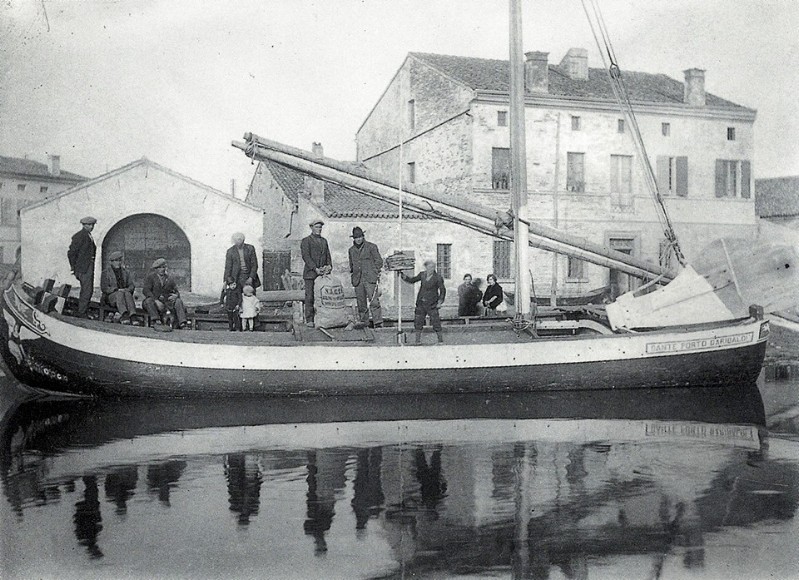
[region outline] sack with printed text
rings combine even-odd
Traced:
[[[314,288],[314,299],[315,315],[314,322],[316,328],[332,328],[346,326],[348,322],[348,314],[345,302],[343,285],[337,277],[328,274],[316,277]]]

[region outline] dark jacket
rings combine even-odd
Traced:
[[[301,254],[305,265],[303,273],[303,279],[308,280],[314,280],[318,275],[315,271],[315,268],[320,268],[327,265],[332,267],[332,259],[327,240],[321,236],[309,235],[301,240]]]
[[[496,307],[504,300],[502,287],[497,283],[493,285],[488,285],[483,295],[483,304],[487,306],[492,309],[496,309]],[[498,299],[493,301],[489,306],[488,302],[492,297],[497,297]]]
[[[235,245],[228,249],[226,253],[224,279],[228,284],[233,283],[238,283],[239,276],[241,269],[241,263],[238,249]],[[249,271],[247,276],[252,279],[252,286],[254,289],[260,287],[261,283],[258,273],[258,263],[257,254],[254,246],[245,243],[242,248],[245,262]]]
[[[133,293],[135,288],[135,285],[129,271],[125,267],[121,268],[122,272],[123,284],[121,288],[119,287],[116,275],[112,266],[109,264],[102,272],[100,280],[100,285],[102,293],[108,295],[120,289],[126,289]]]
[[[89,232],[84,229],[82,229],[72,236],[71,243],[67,253],[68,258],[71,270],[76,274],[93,271],[95,264],[96,246]]]
[[[482,292],[472,283],[467,283],[465,282],[458,287],[459,301],[458,316],[476,316],[480,314],[478,306],[482,298]]]
[[[428,279],[425,278],[425,272],[421,272],[415,276],[411,277],[404,276],[405,281],[411,283],[422,281],[417,295],[416,306],[424,305],[428,306],[433,305],[437,302],[443,304],[446,294],[445,282],[442,276],[436,272]]]
[[[381,269],[383,265],[383,261],[378,248],[374,243],[364,241],[360,248],[354,244],[349,248],[349,260],[352,286],[357,286],[364,281],[368,283],[376,283]]]
[[[172,278],[167,275],[163,285],[156,271],[151,271],[144,280],[143,289],[144,298],[151,298],[165,302],[167,297],[172,294],[179,295],[176,283]]]

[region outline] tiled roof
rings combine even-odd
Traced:
[[[799,216],[799,176],[761,179],[755,180],[755,207],[757,215],[761,217],[794,216]]]
[[[509,92],[509,62],[505,60],[486,59],[414,52],[409,55],[426,63],[475,90],[486,90],[502,92]],[[658,103],[683,103],[684,84],[666,75],[622,70],[622,76],[631,101]],[[573,80],[556,65],[550,64],[548,68],[549,94],[556,96],[616,100],[606,71],[599,68],[590,68],[588,80]],[[706,93],[706,104],[710,107],[740,109],[747,108],[711,94]]]
[[[390,203],[374,198],[339,184],[324,182],[324,202],[319,209],[327,216],[333,218],[392,219],[398,218],[398,207]],[[296,202],[304,189],[305,174],[299,170],[285,166],[270,160],[263,160],[262,164],[271,174],[288,198]],[[403,210],[403,219],[433,219],[426,215],[415,212]],[[354,172],[366,177],[369,172],[367,168],[352,166]]]
[[[53,176],[49,171],[48,166],[44,163],[26,159],[12,157],[0,156],[0,173],[14,174],[31,177],[55,179],[78,182],[87,180],[89,178],[67,171],[61,170],[59,176]]]

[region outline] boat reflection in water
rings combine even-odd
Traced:
[[[799,500],[799,461],[773,454],[786,443],[766,438],[762,400],[756,387],[744,388],[603,392],[495,396],[353,397],[338,399],[230,401],[27,402],[5,414],[2,425],[2,477],[6,546],[3,576],[263,577],[302,578],[441,576],[464,574],[585,578],[591,570],[610,577],[683,577],[688,569],[701,576],[756,575],[770,566],[781,576],[796,573],[796,552],[779,544],[796,537],[795,514]]]

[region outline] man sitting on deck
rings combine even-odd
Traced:
[[[178,328],[182,329],[186,327],[187,323],[186,311],[175,282],[167,273],[167,261],[163,258],[159,258],[152,264],[152,270],[145,279],[143,287],[144,296],[143,307],[148,313],[156,328],[161,327],[164,322],[162,318],[169,308],[176,316]]]
[[[129,271],[122,264],[123,254],[119,251],[115,251],[110,254],[108,266],[103,270],[100,281],[101,291],[108,303],[117,308],[117,313],[114,318],[123,324],[130,324],[130,317],[135,314],[136,308],[133,296],[135,285]]]

